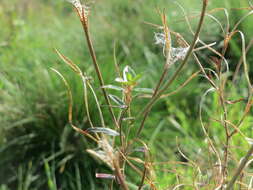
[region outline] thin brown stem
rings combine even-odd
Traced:
[[[242,171],[246,165],[250,158],[253,152],[253,146],[252,144],[249,150],[246,155],[242,160],[234,175],[228,184],[227,188],[225,189],[228,190],[232,190],[235,183],[237,179],[240,175]]]
[[[232,81],[234,82],[232,83],[234,83],[239,72],[241,66],[243,62],[243,54],[240,59],[238,65],[237,63],[236,69],[234,73]],[[245,50],[245,53],[246,55],[252,46],[253,44],[253,38],[252,38],[247,46]]]
[[[94,49],[93,46],[90,36],[88,28],[88,24],[86,20],[81,20],[81,21],[85,35],[88,47],[93,63],[98,79],[99,79],[100,87],[102,87],[104,86],[104,82],[100,68],[97,62],[96,54]],[[117,128],[119,128],[117,120],[115,116],[111,105],[110,102],[108,95],[105,89],[103,88],[101,88],[102,92],[107,104],[108,104],[109,111],[115,124]]]
[[[227,122],[225,122],[227,119],[227,109],[225,104],[223,91],[223,87],[220,87],[220,93],[219,93],[221,104],[223,111],[223,118],[224,116],[223,123],[226,135],[226,138],[224,150],[224,156],[223,167],[222,172],[224,181],[226,180],[227,174],[227,170],[228,154],[229,146],[230,136],[228,127]]]
[[[145,179],[147,171],[147,169],[145,165],[144,164],[144,169],[141,181],[141,183],[138,188],[138,190],[141,190],[143,186]]]
[[[114,161],[115,174],[117,177],[118,182],[119,180],[120,186],[121,186],[123,190],[129,190],[129,189],[126,183],[125,182],[124,176],[122,174],[121,170],[119,166],[119,163],[116,161]]]
[[[124,141],[125,138],[122,130],[122,126],[123,118],[124,118],[126,113],[127,113],[128,108],[124,109],[123,111],[121,111],[118,122],[119,125],[119,129],[120,139],[121,146],[125,146]]]
[[[164,80],[168,72],[169,65],[167,64],[165,64],[163,72],[159,80],[159,81],[156,86],[153,94],[152,97],[156,96],[157,93],[159,89],[162,84],[162,83]]]

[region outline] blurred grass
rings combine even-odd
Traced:
[[[82,100],[82,91],[80,82],[61,62],[52,49],[56,48],[77,63],[87,74],[92,76],[93,72],[81,28],[78,20],[70,5],[63,1],[57,1],[31,2],[26,0],[10,2],[6,0],[1,0],[0,5],[0,120],[1,125],[0,130],[0,190],[13,189],[25,190],[30,189],[94,189],[98,187],[106,189],[100,180],[95,179],[94,175],[97,170],[108,171],[103,165],[99,165],[84,151],[88,144],[86,139],[77,134],[68,126],[67,117],[67,99],[63,83],[48,69],[52,67],[59,69],[67,77],[71,84],[75,100],[74,118],[80,128],[87,128],[87,119],[83,111]],[[153,87],[163,66],[163,56],[160,48],[154,45],[153,33],[158,31],[142,21],[158,24],[162,23],[155,8],[165,9],[169,19],[169,25],[172,29],[185,35],[189,41],[191,36],[184,23],[177,21],[183,18],[183,14],[173,1],[158,0],[148,1],[126,1],[111,0],[110,3],[103,1],[97,1],[94,5],[94,11],[91,16],[91,32],[98,58],[104,72],[106,83],[111,83],[116,76],[113,67],[113,46],[116,41],[116,55],[121,67],[127,64],[131,65],[138,73],[144,73],[145,78],[139,86],[144,87]],[[182,159],[177,153],[175,138],[177,135],[185,153],[194,158],[195,153],[204,146],[199,122],[198,111],[199,100],[205,89],[205,84],[201,84],[201,79],[196,78],[189,85],[177,94],[167,99],[162,100],[154,108],[154,112],[148,122],[144,134],[148,140],[156,160]],[[202,39],[211,42],[221,39],[220,32],[216,24],[208,18],[202,34]],[[245,7],[247,1],[234,1],[211,1],[210,7]],[[187,1],[178,1],[186,10],[187,14],[200,9],[200,2]],[[231,45],[231,64],[235,64],[232,59],[238,60],[240,56],[240,44],[236,38]],[[218,99],[214,96],[210,96],[205,107],[206,112],[211,113],[215,112]],[[161,187],[165,187],[176,178],[162,171],[159,175]],[[246,39],[250,39],[252,28],[249,17],[240,27],[246,34]],[[172,89],[187,79],[195,68],[193,61],[178,83],[173,85]],[[246,11],[234,11],[231,17],[231,23],[235,23]],[[219,124],[212,121],[206,121],[208,125],[213,126],[213,134],[221,134]],[[250,135],[248,128],[252,122],[249,118],[245,123],[243,130]],[[230,114],[234,118],[242,108],[238,105]],[[240,142],[239,139],[233,143],[247,148],[247,144]],[[236,90],[231,90],[234,98],[241,98]],[[238,157],[243,155],[244,151],[238,151]],[[194,27],[196,19],[191,20]],[[140,110],[141,104],[134,109]],[[253,56],[249,56],[251,61]],[[201,55],[205,58],[206,54]]]

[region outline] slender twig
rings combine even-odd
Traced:
[[[91,39],[89,32],[87,20],[86,19],[80,19],[82,24],[86,39],[88,47],[93,63],[98,79],[99,79],[100,87],[102,87],[104,86],[104,82],[100,68],[97,61],[96,55]],[[119,128],[117,120],[115,116],[112,108],[110,102],[108,95],[105,89],[103,88],[101,88],[102,92],[107,104],[108,104],[109,111],[115,124],[117,128]],[[82,17],[84,18],[84,16]]]
[[[126,183],[125,182],[124,176],[122,174],[121,170],[119,166],[119,164],[115,159],[114,162],[115,173],[120,184],[123,189],[124,190],[129,190],[129,189]]]
[[[230,140],[230,136],[228,128],[227,122],[225,122],[227,119],[227,109],[225,103],[224,93],[223,90],[225,88],[220,86],[219,91],[218,90],[222,109],[223,109],[223,123],[226,135],[226,138],[224,150],[224,161],[223,165],[222,172],[224,179],[225,180],[227,176],[227,168],[228,156],[229,144]]]
[[[144,164],[144,169],[142,177],[141,182],[139,186],[138,190],[141,190],[143,186],[145,179],[147,171],[147,169],[145,165]]]
[[[226,190],[232,190],[235,183],[237,179],[240,175],[242,171],[246,165],[250,158],[253,152],[253,145],[251,145],[251,146],[245,157],[243,158],[240,164],[235,173],[230,182],[229,182],[227,187]]]
[[[241,66],[243,62],[243,55],[242,55],[239,61],[239,62],[236,67],[235,71],[233,75],[233,80],[232,78],[233,83],[234,83],[239,72]],[[245,50],[245,53],[246,55],[252,46],[253,44],[253,37],[248,44]]]
[[[142,176],[141,182],[138,188],[138,190],[141,190],[144,184],[144,183],[147,173],[148,165],[147,167],[148,161],[147,163],[148,156],[147,151],[148,151],[147,147],[145,143],[143,143],[145,148],[144,155],[145,159],[144,168]]]
[[[120,112],[119,121],[118,119],[119,128],[120,140],[121,146],[125,146],[124,143],[124,137],[125,139],[122,129],[122,125],[123,117],[124,119],[126,112],[127,114],[128,106],[127,108]]]

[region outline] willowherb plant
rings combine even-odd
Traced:
[[[215,9],[207,12],[207,0],[202,0],[203,4],[196,32],[193,32],[193,40],[189,44],[180,34],[173,31],[168,27],[166,17],[164,13],[160,13],[162,20],[161,32],[154,34],[155,44],[162,45],[165,58],[165,62],[162,74],[156,85],[153,89],[145,88],[139,88],[138,85],[142,75],[136,73],[130,66],[126,66],[121,74],[118,64],[115,64],[118,76],[115,80],[118,84],[117,86],[111,84],[107,85],[104,82],[89,33],[89,15],[91,10],[77,0],[69,0],[73,5],[76,10],[82,24],[88,47],[99,82],[100,87],[107,105],[111,118],[111,123],[106,123],[104,117],[100,100],[88,77],[79,67],[66,57],[56,50],[61,59],[80,77],[83,85],[85,107],[90,127],[85,130],[81,129],[74,125],[72,118],[72,105],[73,107],[72,94],[68,82],[59,71],[53,69],[61,78],[66,86],[68,91],[69,101],[69,121],[73,129],[91,139],[97,143],[97,149],[88,149],[87,152],[95,158],[103,162],[111,169],[112,173],[97,173],[95,177],[110,180],[125,190],[130,189],[130,182],[125,172],[127,164],[139,177],[139,184],[135,185],[136,189],[159,189],[155,175],[154,167],[155,163],[151,161],[150,151],[146,143],[141,140],[141,133],[145,127],[145,123],[153,106],[160,98],[167,97],[175,93],[188,83],[200,73],[208,82],[210,87],[202,97],[200,104],[200,122],[206,141],[207,147],[205,151],[209,156],[208,163],[210,175],[206,178],[204,174],[205,169],[198,163],[190,159],[179,149],[180,154],[188,161],[188,166],[193,168],[195,174],[191,177],[193,183],[189,183],[179,180],[174,183],[171,189],[179,189],[180,187],[189,186],[189,189],[232,189],[235,183],[246,186],[251,189],[251,181],[246,185],[247,180],[245,176],[250,176],[244,169],[251,162],[250,157],[253,151],[253,145],[245,156],[239,161],[233,160],[230,144],[233,136],[238,133],[247,138],[240,129],[252,105],[252,86],[248,74],[248,70],[246,62],[245,42],[243,33],[237,30],[238,23],[231,31],[228,22],[225,30],[216,18],[224,33],[224,44],[221,53],[211,47],[216,43],[207,44],[202,41],[199,36],[205,17],[216,11],[224,10],[226,9]],[[235,124],[229,120],[229,109],[228,105],[234,105],[242,100],[233,101],[229,100],[228,87],[229,67],[225,56],[230,39],[237,33],[240,34],[242,41],[242,57],[244,69],[244,73],[248,86],[248,97],[242,99],[247,102],[244,109],[244,112],[238,123]],[[219,123],[225,134],[225,140],[224,144],[214,138],[203,120],[203,106],[207,95],[212,92],[216,93],[219,100],[220,118],[211,118]],[[180,76],[181,72],[189,60],[192,55],[200,70],[191,75],[189,79],[174,91],[168,94],[166,92],[174,81]],[[139,115],[135,116],[132,115],[131,106],[136,92],[144,94],[141,97],[148,97],[149,101]],[[197,52],[203,49],[208,49],[217,57],[210,60],[214,64],[214,69],[204,67],[197,56]],[[91,118],[89,110],[88,92],[89,90],[95,100],[100,120],[101,126],[95,126]],[[175,66],[176,70],[168,80],[167,78],[168,70],[172,64],[178,62]],[[171,35],[174,35],[182,45],[176,48],[172,46]],[[121,96],[114,94],[108,94],[107,89],[114,90],[120,92]],[[138,152],[142,153],[142,157],[134,157],[134,152]],[[196,48],[197,43],[203,45]],[[184,19],[189,23],[188,17]],[[230,166],[229,162],[234,162]],[[237,165],[239,169],[234,169]],[[190,31],[193,31],[190,25]],[[183,163],[178,162],[179,165]]]

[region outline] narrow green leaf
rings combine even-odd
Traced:
[[[125,90],[121,87],[113,85],[106,85],[102,86],[102,88],[108,89],[119,90],[117,91],[121,91]]]
[[[93,128],[89,128],[88,127],[87,132],[99,133],[103,133],[111,136],[119,136],[119,133],[116,131],[109,128],[95,127]]]
[[[109,98],[118,105],[121,107],[119,108],[125,108],[126,106],[124,102],[118,97],[114,95],[111,95],[110,93]]]
[[[142,76],[141,74],[138,74],[131,80],[135,82],[139,80]]]

